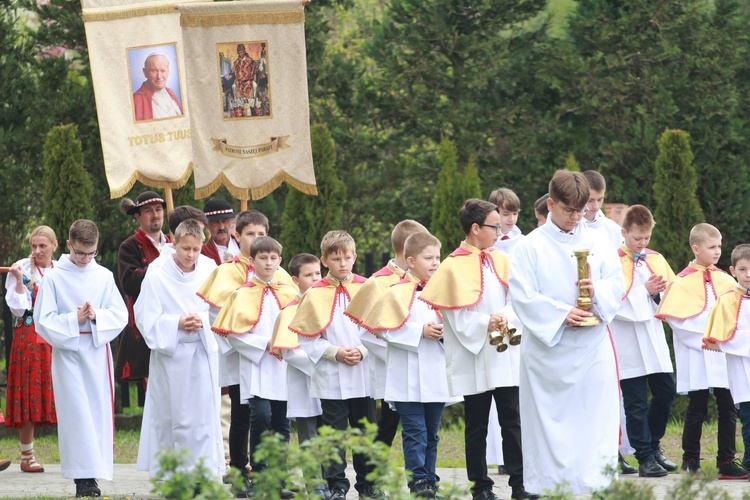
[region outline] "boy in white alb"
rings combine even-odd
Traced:
[[[660,477],[676,469],[676,465],[665,457],[660,447],[660,440],[664,436],[675,394],[673,369],[663,326],[654,316],[661,294],[675,275],[662,255],[647,248],[653,229],[654,221],[650,211],[642,205],[633,205],[627,210],[623,223],[622,233],[625,242],[618,251],[626,285],[626,291],[622,304],[610,326],[617,353],[621,388],[624,404],[628,437],[639,464],[639,476],[644,477]],[[648,396],[649,390],[652,396],[649,403]]]
[[[750,375],[750,313],[750,244],[741,244],[734,249],[731,255],[732,265],[729,270],[738,282],[738,286],[719,297],[711,311],[704,336],[704,348],[724,352],[726,357],[729,384],[733,400],[739,409],[744,449],[743,467],[747,470],[750,465]]]
[[[353,239],[347,232],[335,230],[327,233],[321,241],[321,263],[329,269],[329,274],[310,288],[303,298],[289,328],[298,334],[300,345],[314,364],[312,376],[312,396],[320,398],[321,402],[323,423],[341,431],[351,427],[362,427],[360,421],[364,418],[371,422],[375,421],[375,402],[370,396],[370,374],[366,348],[361,342],[358,326],[344,316],[344,311],[366,280],[351,271],[356,260],[356,247]],[[346,449],[339,448],[340,463],[333,463],[323,471],[332,495],[330,500],[345,500],[350,483],[345,474],[346,466]],[[382,495],[366,477],[372,470],[365,455],[354,454],[353,463],[356,474],[355,488],[359,493],[360,498],[381,498]]]
[[[509,262],[507,256],[493,247],[501,231],[499,208],[494,204],[480,199],[468,199],[458,212],[459,220],[467,239],[446,258],[425,287],[419,299],[440,310],[443,316],[446,364],[449,390],[452,396],[463,396],[466,422],[465,439],[467,477],[473,482],[472,495],[474,500],[494,500],[493,483],[487,474],[486,443],[491,403],[494,398],[503,435],[503,454],[513,498],[535,498],[524,490],[524,481],[519,404],[519,347],[513,346],[500,354],[489,341],[489,333],[502,331],[509,324],[518,324],[510,306],[508,287]]]
[[[696,258],[671,281],[656,312],[656,317],[668,323],[672,329],[677,373],[677,393],[689,395],[689,402],[685,417],[682,438],[683,456],[681,470],[687,473],[702,474],[700,463],[702,426],[707,417],[709,394],[714,394],[718,411],[718,449],[716,461],[719,479],[746,479],[749,473],[735,462],[735,440],[737,415],[728,380],[726,359],[723,354],[702,350],[703,337],[711,308],[719,296],[736,288],[736,282],[726,273],[715,266],[721,255],[721,233],[712,224],[700,223],[691,229],[688,241]]]
[[[58,423],[59,448],[63,477],[75,480],[77,497],[102,495],[95,478],[113,479],[114,394],[112,357],[109,343],[116,338],[127,324],[128,314],[124,301],[116,287],[112,273],[95,261],[99,232],[94,222],[80,219],[71,224],[67,244],[71,254],[61,256],[57,266],[48,272],[40,288],[33,314],[38,334],[52,346],[52,374]]]
[[[295,300],[298,292],[296,286],[278,279],[277,273],[281,260],[282,246],[273,238],[262,236],[254,239],[250,247],[250,254],[255,268],[253,277],[244,285],[230,295],[213,324],[212,329],[227,340],[240,355],[240,399],[249,400],[250,412],[250,465],[254,471],[263,471],[268,465],[254,457],[265,431],[272,430],[288,441],[290,437],[290,427],[287,415],[287,363],[270,355],[270,346],[277,317],[283,307]],[[281,498],[290,498],[294,495],[289,491],[281,489]]]
[[[428,233],[419,232],[407,237],[404,252],[409,270],[401,281],[389,287],[366,316],[363,325],[369,331],[383,338],[387,343],[386,387],[385,398],[387,402],[393,404],[401,419],[405,467],[411,474],[409,484],[410,492],[419,498],[436,498],[438,479],[435,472],[440,422],[445,403],[458,400],[449,396],[442,338],[442,319],[438,312],[422,301],[414,300],[440,264],[440,241]]]
[[[614,251],[621,246],[623,239],[620,226],[614,221],[606,216],[602,210],[603,203],[606,193],[606,182],[604,178],[600,173],[593,170],[587,170],[582,173],[589,185],[590,189],[590,194],[586,206],[587,210],[584,214],[583,221],[589,229],[596,231],[607,239]]]
[[[288,267],[290,275],[300,291],[298,298],[283,308],[277,319],[272,340],[271,354],[287,362],[287,391],[289,395],[287,405],[287,417],[294,420],[296,424],[298,439],[300,445],[318,435],[318,429],[322,424],[322,410],[320,400],[311,396],[312,375],[313,365],[306,353],[300,348],[297,334],[289,329],[289,325],[296,313],[301,298],[312,285],[321,279],[320,260],[312,254],[302,253],[292,257]],[[330,496],[327,484],[315,483],[313,494],[323,498]],[[319,473],[314,480],[319,481],[321,477]]]
[[[207,304],[194,293],[216,266],[212,259],[201,259],[201,248],[205,236],[198,221],[190,219],[181,223],[174,232],[174,255],[159,266],[149,267],[141,287],[141,292],[134,306],[137,325],[151,351],[150,358],[150,381],[145,403],[139,449],[137,469],[148,471],[152,478],[160,474],[158,452],[163,449],[188,450],[189,467],[195,467],[201,459],[218,480],[225,471],[225,466],[220,418],[220,389],[218,381],[218,346],[210,327]]]

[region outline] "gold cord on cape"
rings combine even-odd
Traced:
[[[719,297],[716,304],[712,308],[707,324],[704,336],[704,342],[711,343],[721,343],[726,342],[732,339],[737,329],[739,315],[743,305],[748,306],[749,304],[743,302],[743,298],[747,299],[747,291],[735,285],[735,288],[724,294]]]
[[[252,332],[263,313],[263,301],[266,293],[271,293],[281,309],[297,298],[298,294],[297,288],[292,285],[281,282],[275,278],[269,285],[254,276],[251,280],[239,288],[229,296],[212,326],[212,330],[220,335],[225,336],[230,334],[235,335],[240,335]]]
[[[355,297],[353,297],[344,314],[357,324],[361,324],[379,297],[391,286],[399,282],[404,276],[404,271],[397,267],[391,261],[383,268],[371,276],[364,284]]]
[[[708,268],[692,262],[670,282],[654,317],[663,320],[671,319],[684,320],[700,315],[707,308],[707,278],[711,280],[717,298],[736,287],[736,282],[731,276],[714,266]]]
[[[288,304],[280,313],[275,323],[273,337],[272,337],[270,353],[276,357],[282,359],[281,351],[286,350],[294,350],[299,348],[299,343],[297,334],[288,328],[298,309],[299,301],[295,300]]]
[[[356,295],[366,280],[352,272],[347,279],[339,283],[326,277],[314,284],[305,294],[300,302],[297,313],[289,327],[293,331],[303,336],[312,337],[320,335],[331,324],[339,292],[345,294],[350,301]]]
[[[231,294],[247,281],[247,273],[250,266],[249,260],[241,254],[228,262],[222,264],[213,271],[199,289],[197,295],[210,305],[217,308],[222,308],[224,304]]]
[[[509,264],[507,256],[501,251],[491,248],[481,250],[463,241],[459,247],[444,260],[426,285],[419,298],[437,309],[460,309],[470,307],[481,301],[484,287],[482,268],[484,262],[489,263],[493,268],[498,280],[504,287],[508,288]]]
[[[674,273],[664,257],[660,253],[645,249],[646,253],[645,264],[652,274],[664,277],[669,284],[674,278]],[[635,269],[633,258],[633,252],[627,246],[623,244],[618,251],[620,258],[626,286],[626,292],[623,298],[627,297],[631,289],[633,281]]]

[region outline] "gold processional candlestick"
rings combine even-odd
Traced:
[[[493,331],[489,333],[489,344],[496,347],[497,352],[501,353],[508,349],[508,345],[517,346],[520,344],[522,336],[513,325],[507,325],[499,331]],[[508,337],[508,343],[505,342],[505,337]]]
[[[578,281],[584,280],[590,278],[587,260],[589,254],[589,250],[578,250],[573,252],[577,260]],[[576,300],[576,307],[589,312],[592,307],[593,303],[588,290],[579,286],[579,294]],[[602,323],[601,319],[594,315],[581,322],[578,326],[591,326],[598,325]]]

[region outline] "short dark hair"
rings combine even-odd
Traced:
[[[554,201],[563,203],[565,205],[573,206],[579,210],[583,210],[587,203],[590,195],[590,188],[588,182],[582,173],[565,170],[558,170],[553,176],[549,184],[549,195]]]
[[[499,209],[498,206],[491,202],[475,198],[472,198],[465,201],[458,214],[459,220],[464,233],[468,235],[472,227],[475,223],[481,226],[490,212],[494,211],[499,213]]]
[[[544,195],[535,201],[534,206],[534,210],[540,214],[546,217],[549,212],[547,205],[547,201],[549,198],[549,193],[545,193]]]
[[[93,221],[85,219],[78,219],[70,226],[68,238],[71,242],[76,242],[86,246],[97,245],[98,243],[99,231],[96,225]]]
[[[307,253],[301,253],[294,256],[291,260],[288,265],[288,271],[291,276],[295,277],[299,277],[300,271],[302,266],[309,264],[320,263],[320,260],[314,255]]]
[[[630,231],[633,226],[649,229],[653,229],[655,222],[649,209],[642,205],[635,204],[629,207],[624,216],[622,226],[626,231]]]
[[[208,220],[203,211],[194,207],[187,205],[175,207],[168,215],[168,225],[171,233],[175,234],[177,228],[183,221],[192,219],[203,223],[204,227],[208,225]]]
[[[407,238],[404,247],[404,257],[412,257],[416,258],[425,248],[432,246],[441,247],[441,243],[436,237],[429,233],[419,232],[411,235]]]
[[[582,176],[583,175],[587,181],[591,190],[602,192],[606,191],[606,181],[603,175],[598,172],[594,170],[587,170],[582,172]]]
[[[520,200],[514,191],[508,188],[503,187],[492,191],[488,197],[488,201],[496,205],[500,208],[512,212],[516,212],[520,211],[521,205]]]
[[[265,236],[261,236],[254,239],[250,248],[250,255],[252,259],[259,253],[276,253],[281,257],[282,251],[282,247],[280,243],[271,237]]]
[[[734,268],[740,260],[746,260],[750,261],[750,244],[741,244],[736,246],[733,250],[731,254],[731,264]]]
[[[241,235],[245,227],[252,224],[255,225],[262,225],[268,235],[269,230],[269,219],[260,211],[251,209],[244,211],[237,215],[235,225],[235,231]]]

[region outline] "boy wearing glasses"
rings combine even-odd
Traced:
[[[459,211],[459,220],[467,238],[443,262],[425,287],[419,298],[441,312],[443,320],[446,366],[450,396],[464,396],[466,464],[468,479],[473,482],[472,493],[474,500],[494,500],[493,482],[487,474],[486,443],[491,402],[495,399],[503,440],[503,453],[513,498],[536,498],[525,493],[524,484],[519,405],[519,348],[514,345],[501,354],[489,342],[489,333],[500,331],[511,323],[518,325],[509,303],[508,284],[509,262],[507,256],[493,247],[502,229],[501,218],[497,205],[480,199],[468,199]]]
[[[127,323],[128,313],[111,272],[97,263],[94,258],[97,254],[98,230],[94,222],[87,220],[76,220],[70,228],[67,244],[71,254],[63,256],[42,282],[34,311],[34,319],[38,332],[52,347],[52,373],[58,422],[59,448],[63,477],[75,480],[77,497],[101,495],[96,478],[113,479],[113,401],[114,395],[112,359],[109,343],[117,337]]]
[[[567,483],[575,495],[607,487],[612,478],[602,470],[608,465],[614,468],[617,463],[619,418],[618,383],[614,349],[606,326],[620,307],[625,288],[622,271],[615,252],[581,221],[590,195],[588,182],[581,173],[561,170],[555,173],[549,185],[548,218],[545,224],[533,231],[518,244],[510,277],[510,289],[514,310],[525,327],[520,364],[520,407],[524,425],[522,429],[525,483],[530,492],[539,493],[554,489],[558,484]],[[573,251],[588,250],[588,278],[578,280],[578,263]],[[577,305],[580,293],[586,291],[594,304],[588,312]],[[596,314],[600,323],[586,327],[581,323]]]

